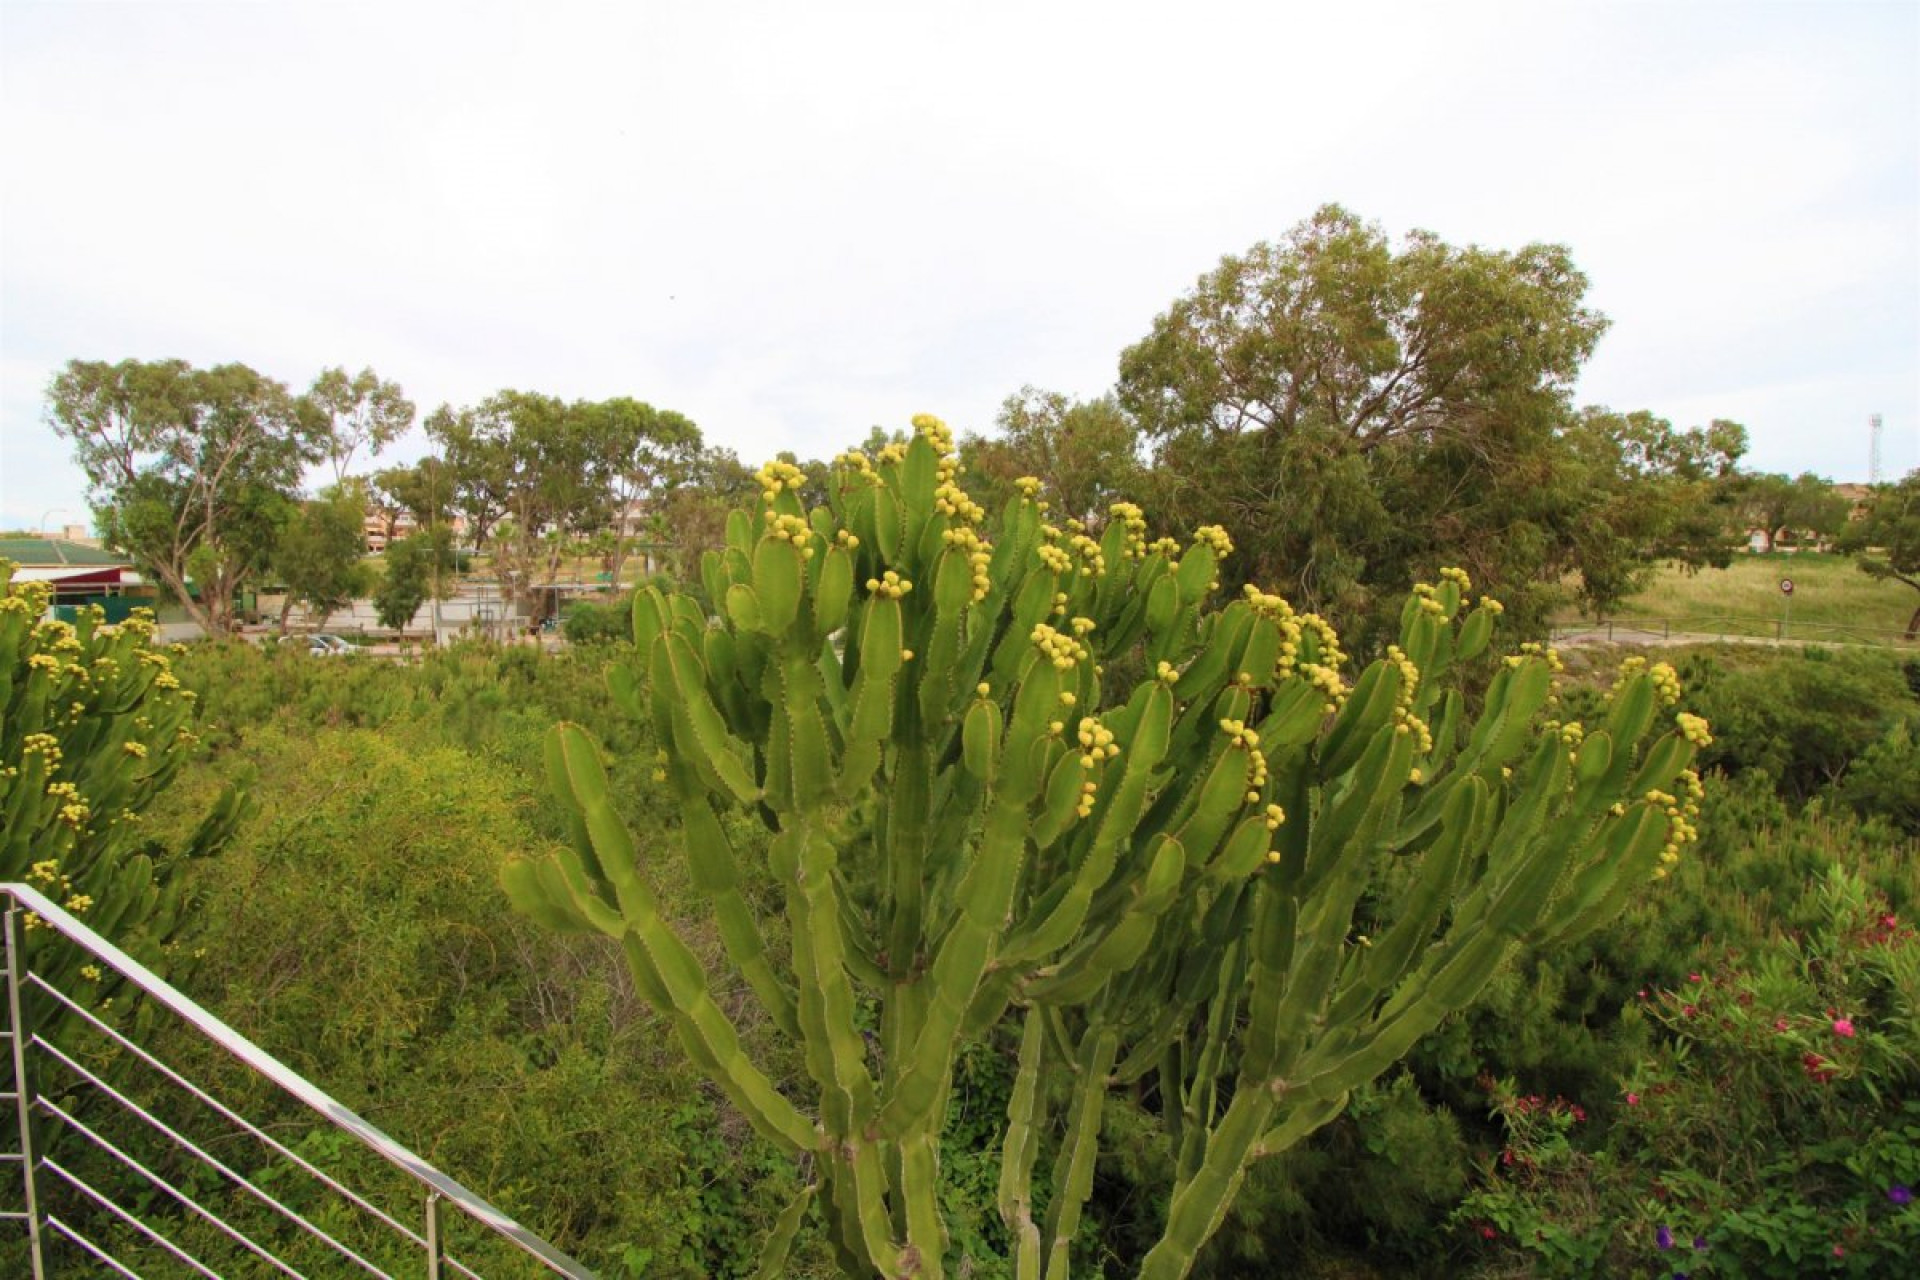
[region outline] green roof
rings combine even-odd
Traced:
[[[14,562],[22,567],[42,568],[64,566],[89,567],[129,566],[131,562],[128,558],[88,545],[64,539],[38,538],[0,539],[0,557]]]

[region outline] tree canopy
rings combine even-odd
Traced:
[[[1861,569],[1873,577],[1898,581],[1920,592],[1920,469],[1914,470],[1893,485],[1882,486],[1873,495],[1866,511],[1844,531],[1839,543],[1840,549],[1854,554]],[[1920,637],[1920,607],[1916,608],[1906,628],[1906,638]]]
[[[998,510],[1013,493],[1015,480],[1026,475],[1037,478],[1061,515],[1083,520],[1103,517],[1110,502],[1137,494],[1141,484],[1138,427],[1110,395],[1082,403],[1062,394],[1028,386],[1004,400],[996,420],[997,434],[990,437],[969,435],[961,441],[961,455],[974,495],[990,510]]]
[[[297,599],[322,620],[368,590],[369,578],[364,562],[366,505],[360,485],[346,484],[331,487],[319,497],[300,505],[280,531],[273,550],[272,567],[288,590],[279,620],[281,634],[286,633],[292,605]]]
[[[74,449],[75,460],[87,477],[98,523],[108,544],[126,553],[170,590],[209,634],[222,634],[232,627],[234,593],[265,567],[279,527],[288,516],[303,467],[322,456],[319,424],[281,384],[237,363],[200,370],[181,360],[102,362],[73,360],[52,380],[47,393],[47,421]]]
[[[343,483],[355,455],[363,446],[374,457],[409,428],[415,419],[415,405],[405,397],[398,383],[381,380],[370,367],[350,377],[342,367],[327,368],[317,376],[305,398],[307,407],[316,417],[324,454],[332,467],[334,485]]]
[[[466,517],[476,545],[488,545],[505,590],[525,602],[539,583],[553,584],[569,551],[622,516],[630,503],[653,500],[697,470],[700,442],[698,428],[684,416],[628,398],[570,402],[538,393],[504,389],[475,406],[458,410],[443,405],[425,423],[429,434],[440,446],[452,487],[454,509]],[[616,538],[613,557],[616,564],[622,552]]]
[[[1628,510],[1621,497],[1633,475],[1660,474],[1682,484],[1693,456],[1738,456],[1732,424],[1684,434],[1650,418],[1582,418],[1570,407],[1572,385],[1607,324],[1585,301],[1587,282],[1563,246],[1536,243],[1512,251],[1450,246],[1428,232],[1413,232],[1396,248],[1381,229],[1337,206],[1326,206],[1281,239],[1226,258],[1153,322],[1149,335],[1121,356],[1118,405],[1132,415],[1154,455],[1146,500],[1187,527],[1218,520],[1243,552],[1241,574],[1312,606],[1358,617],[1450,558],[1536,620],[1550,594],[1536,587],[1578,569],[1588,604],[1605,604],[1629,577],[1619,557],[1638,560],[1669,533],[1649,509]]]

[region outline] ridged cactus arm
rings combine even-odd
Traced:
[[[782,1280],[789,1274],[788,1261],[793,1243],[808,1211],[813,1205],[817,1190],[816,1184],[809,1183],[801,1188],[778,1217],[759,1253],[753,1280]]]
[[[904,982],[913,974],[926,933],[928,832],[932,808],[933,765],[923,744],[909,742],[896,747],[893,784],[888,795],[883,863],[888,869],[887,898],[883,912],[887,969],[894,982]]]
[[[1220,984],[1206,1010],[1206,1020],[1193,1065],[1178,1098],[1184,1139],[1177,1145],[1176,1182],[1189,1178],[1196,1172],[1204,1153],[1204,1135],[1210,1130],[1216,1115],[1220,1080],[1232,1034],[1244,1003],[1246,974],[1236,945],[1227,963],[1221,967]]]
[[[1276,1103],[1269,1087],[1243,1077],[1237,1081],[1234,1097],[1205,1142],[1205,1156],[1192,1177],[1175,1187],[1162,1237],[1145,1257],[1140,1273],[1141,1280],[1179,1280],[1188,1274],[1199,1251],[1224,1218],[1248,1166],[1272,1120]]]
[[[1343,1093],[1324,1099],[1296,1102],[1280,1108],[1277,1123],[1262,1136],[1250,1156],[1253,1160],[1283,1154],[1345,1111],[1349,1095]]]
[[[1046,1060],[1046,1038],[1040,1013],[1028,1012],[1023,1017],[1017,1065],[1008,1107],[1008,1123],[1003,1144],[996,1205],[1014,1243],[1015,1280],[1041,1280],[1041,1234],[1032,1214],[1031,1178],[1040,1146],[1040,1133],[1045,1124],[1045,1090],[1042,1083]]]
[[[667,930],[633,928],[622,937],[623,948],[642,988],[659,992],[682,1048],[713,1082],[721,1088],[759,1134],[790,1154],[812,1149],[817,1141],[814,1127],[749,1058],[731,1022],[698,980],[697,962]]]
[[[657,1011],[670,1018],[688,1054],[709,1067],[709,1073],[762,1134],[793,1152],[813,1145],[813,1127],[773,1086],[747,1055],[731,1021],[712,998],[703,965],[659,914],[652,891],[638,875],[637,853],[630,836],[610,806],[606,776],[592,740],[577,726],[561,725],[549,735],[548,758],[559,789],[586,829],[597,864],[592,870],[572,871],[574,864],[563,852],[560,866],[571,873],[574,906],[592,911],[600,897],[583,879],[604,877],[625,927],[621,940],[648,997],[665,1003]]]
[[[1475,779],[1454,793],[1444,818],[1441,836],[1420,855],[1420,866],[1396,903],[1390,927],[1367,948],[1356,979],[1341,992],[1328,1015],[1331,1025],[1349,1025],[1379,1001],[1405,974],[1434,933],[1452,900],[1468,847],[1482,825],[1491,802],[1484,784]]]
[[[793,958],[799,994],[798,1015],[807,1070],[821,1090],[821,1120],[829,1135],[841,1138],[861,1132],[873,1116],[876,1090],[864,1064],[865,1046],[855,1020],[855,998],[847,972],[833,877],[835,851],[831,841],[803,826],[783,831],[770,846],[770,866],[785,892],[793,933]]]
[[[1117,1052],[1117,1033],[1097,1026],[1088,1027],[1075,1065],[1074,1086],[1068,1110],[1068,1126],[1054,1164],[1054,1177],[1045,1230],[1046,1250],[1045,1280],[1067,1280],[1070,1270],[1070,1249],[1086,1202],[1091,1193],[1108,1077]]]
[[[1053,1006],[1079,1005],[1091,999],[1114,975],[1136,962],[1153,939],[1161,917],[1177,894],[1188,856],[1177,840],[1161,836],[1146,876],[1133,887],[1131,900],[1106,928],[1088,935],[1056,965],[1041,971],[1025,984],[1025,996],[1034,1003]]]
[[[728,835],[707,794],[693,794],[690,785],[681,794],[683,841],[692,887],[711,901],[719,932],[729,959],[741,972],[775,1026],[789,1037],[799,1035],[793,990],[774,970],[758,920],[740,889],[739,874]]]

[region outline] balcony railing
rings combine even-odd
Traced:
[[[0,1262],[36,1278],[73,1275],[243,1275],[425,1277],[508,1275],[590,1277],[588,1270],[369,1123],[241,1035],[30,886],[0,883],[6,994],[0,1045],[10,1070],[0,1105],[12,1104],[12,1142],[0,1155],[0,1175],[17,1188],[0,1216],[19,1230]],[[241,1080],[256,1095],[261,1081],[278,1088],[274,1118],[260,1124],[142,1044],[154,1020],[171,1016],[203,1036],[221,1077]]]

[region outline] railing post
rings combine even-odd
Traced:
[[[425,1243],[427,1258],[427,1280],[442,1280],[445,1251],[441,1230],[441,1219],[440,1208],[442,1197],[438,1191],[429,1191],[426,1202]]]
[[[35,1159],[31,1135],[31,1108],[26,1070],[25,1033],[20,989],[21,971],[17,903],[9,898],[3,921],[6,987],[10,1022],[10,1040],[26,1213],[28,1222],[30,1258],[34,1280],[44,1280],[45,1275],[35,1175]]]

